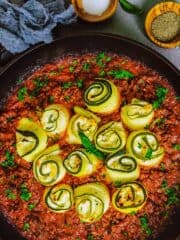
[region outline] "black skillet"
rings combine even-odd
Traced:
[[[152,50],[136,42],[120,36],[108,34],[85,33],[80,35],[75,35],[58,39],[51,44],[47,45],[41,45],[27,52],[22,56],[16,59],[0,76],[0,108],[3,109],[3,103],[6,99],[8,95],[13,89],[18,79],[25,76],[30,73],[33,69],[46,63],[50,63],[57,58],[65,54],[72,53],[77,53],[99,51],[109,51],[125,55],[142,62],[167,78],[176,91],[177,94],[180,94],[180,81],[179,77],[180,75],[177,69],[160,55]],[[3,240],[21,240],[23,239],[12,225],[8,221],[8,217],[3,216],[0,212],[0,234],[3,238]],[[179,225],[178,224],[178,219],[179,215],[177,211],[172,218],[172,224],[168,225],[166,230],[159,236],[157,240],[175,240],[178,234]]]

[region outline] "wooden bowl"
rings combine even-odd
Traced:
[[[98,16],[99,15],[93,15],[89,14],[83,10],[82,0],[72,0],[72,4],[76,12],[80,18],[86,21],[91,22],[99,22],[109,18],[114,14],[117,8],[118,4],[118,0],[111,0],[108,8],[102,15]]]
[[[180,46],[180,38],[178,37],[170,42],[162,42],[156,39],[152,33],[151,28],[152,23],[155,18],[164,13],[169,12],[173,12],[177,14],[178,15],[180,15],[180,4],[173,2],[163,2],[154,6],[148,13],[146,17],[145,24],[145,26],[146,32],[148,36],[153,42],[161,47],[168,48],[174,48]]]

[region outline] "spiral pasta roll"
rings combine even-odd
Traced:
[[[109,114],[117,110],[120,106],[121,99],[119,90],[118,89],[115,85],[115,84],[108,80],[102,79],[96,79],[85,91],[84,95],[84,99],[85,103],[89,110],[93,111],[93,112],[105,114]]]
[[[137,161],[140,165],[147,167],[151,167],[159,164],[164,155],[164,150],[163,148],[159,146],[159,142],[155,134],[149,131],[139,130],[140,131],[135,131],[130,134],[127,140],[127,142],[126,146],[128,151]]]
[[[109,196],[109,192],[105,185],[101,183],[88,183],[77,187],[74,191],[75,203],[75,207],[81,221],[85,222],[89,222],[91,223],[99,220],[107,210],[109,207],[110,198]]]
[[[115,209],[123,213],[127,213],[127,214],[135,211],[135,212],[143,207],[146,202],[147,198],[147,194],[145,189],[142,184],[141,184],[137,182],[129,182],[121,185],[114,193],[112,197],[112,203]]]
[[[126,182],[135,180],[139,177],[140,173],[140,169],[135,159],[131,156],[127,154],[121,154],[117,153],[112,156],[109,157],[106,161],[106,172],[109,177],[112,181]]]
[[[79,136],[79,132],[83,132],[90,140],[92,140],[96,131],[97,131],[98,125],[101,120],[101,119],[92,113],[82,108],[78,107],[74,107],[74,110],[76,114],[71,118],[69,123],[67,132],[68,136],[67,139],[68,143],[73,144],[81,144],[81,140]]]
[[[149,124],[152,120],[154,115],[153,106],[147,102],[136,99],[132,99],[132,100],[131,104],[126,105],[122,107],[121,112],[121,118],[123,122],[129,129],[133,130],[137,130],[142,129]]]
[[[63,162],[64,166],[67,171],[68,172],[73,175],[79,177],[87,176],[93,173],[97,168],[99,162],[100,162],[94,155],[89,153],[84,149],[77,149],[69,154],[65,160]]]
[[[126,143],[126,133],[123,127],[121,122],[118,122],[112,121],[100,127],[95,135],[94,139],[97,150],[98,149],[104,152],[108,153],[112,153],[116,152],[124,147]]]
[[[63,136],[67,128],[67,127],[69,120],[69,111],[63,106],[59,104],[52,104],[54,105],[49,105],[44,111],[41,118],[41,123],[43,127],[43,128],[47,133],[50,136],[58,135],[59,136]]]
[[[54,146],[47,149],[36,158],[33,163],[33,170],[34,176],[38,182],[45,186],[51,186],[57,183],[63,179],[66,173],[65,169],[63,165],[63,162],[60,156],[58,155],[60,151],[57,145]]]
[[[42,129],[41,128],[38,123],[35,122],[28,118],[22,118],[18,123],[16,131],[16,148],[18,155],[28,162],[32,162],[38,154],[46,148],[47,144],[47,136],[46,132]]]
[[[44,199],[45,203],[49,209],[53,212],[58,213],[62,213],[67,211],[71,209],[73,205],[74,201],[73,192],[72,187],[66,184],[58,184],[58,185],[51,187],[45,189],[44,195]]]

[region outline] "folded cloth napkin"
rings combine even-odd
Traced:
[[[53,40],[52,35],[52,29],[59,23],[66,25],[76,22],[77,17],[73,9],[72,4],[66,9],[64,0],[29,0],[20,7],[20,6],[13,4],[6,0],[0,0],[0,44],[6,48],[10,52],[14,54],[22,52],[30,47],[30,46],[40,42],[49,43]]]

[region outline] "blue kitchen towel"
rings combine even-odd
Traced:
[[[65,8],[65,4],[64,0],[29,0],[20,7],[20,6],[11,3],[6,0],[0,0],[0,44],[6,48],[10,52],[14,54],[22,52],[30,47],[30,46],[40,42],[49,43],[53,40],[52,35],[52,29],[59,23],[66,25],[76,22],[77,17],[71,4],[68,8]]]

